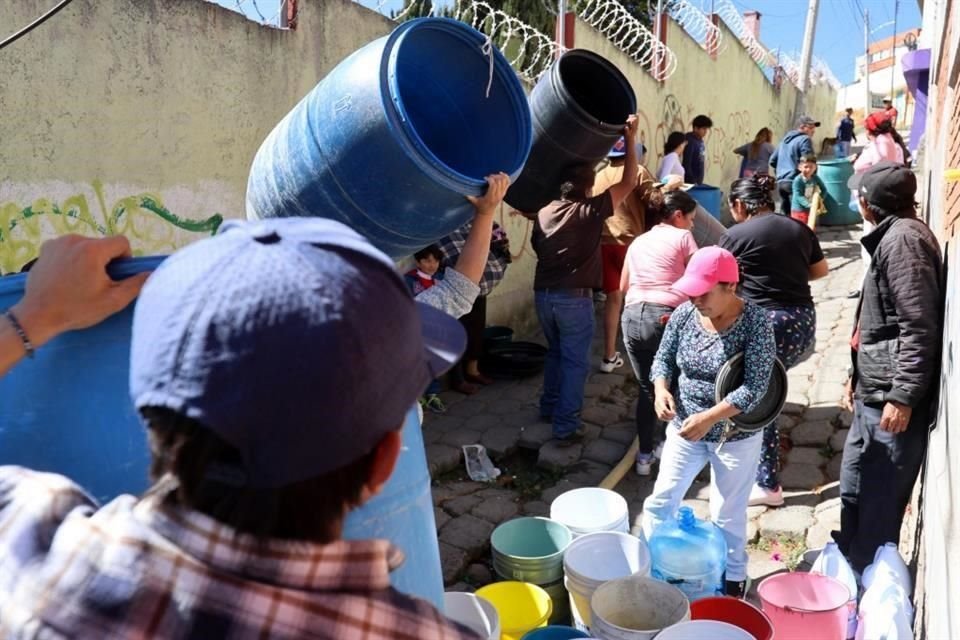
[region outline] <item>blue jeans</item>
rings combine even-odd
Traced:
[[[537,290],[535,294],[536,311],[548,346],[545,362],[543,391],[540,402],[540,415],[552,418],[554,437],[562,439],[570,436],[580,427],[580,414],[584,397],[584,388],[590,367],[589,357],[595,322],[592,297],[579,295],[561,290]]]

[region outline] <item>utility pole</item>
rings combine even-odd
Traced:
[[[808,88],[810,71],[819,4],[819,0],[809,0],[809,4],[800,63],[800,74],[798,92],[795,108],[795,118],[804,113],[805,109],[805,94]]]
[[[562,54],[565,47],[566,21],[566,0],[558,0],[557,28],[558,48],[557,53],[558,57]]]
[[[895,0],[893,22],[893,40],[892,51],[893,67],[891,71],[890,95],[891,99],[895,98],[895,93],[894,84],[896,76],[897,61],[896,57],[897,39],[897,20],[898,16],[899,0]]]
[[[869,12],[866,8],[864,11],[864,43],[865,63],[863,80],[866,97],[864,117],[868,116],[872,111],[872,99],[869,82],[870,68],[869,43]]]

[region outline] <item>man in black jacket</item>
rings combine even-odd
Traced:
[[[844,446],[840,481],[841,503],[841,531],[833,533],[837,543],[859,573],[871,562],[877,547],[888,542],[898,543],[903,515],[924,456],[930,422],[935,416],[934,402],[941,347],[943,284],[940,247],[931,230],[916,217],[914,197],[917,189],[916,175],[901,165],[885,161],[850,179],[850,187],[857,192],[861,215],[877,227],[861,240],[872,259],[863,286],[851,347],[853,351],[853,371],[842,403],[855,414]]]

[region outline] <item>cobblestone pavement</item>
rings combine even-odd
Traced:
[[[594,372],[588,381],[582,418],[587,430],[583,444],[561,449],[552,444],[550,425],[539,422],[537,406],[542,377],[497,382],[469,397],[450,391],[441,395],[448,408],[447,414],[426,416],[423,428],[431,474],[444,577],[448,589],[468,590],[492,581],[488,537],[497,524],[520,515],[548,515],[550,501],[568,489],[597,485],[621,459],[634,438],[633,405],[638,389],[628,364],[613,374],[600,373],[600,305],[593,354]],[[804,549],[822,546],[839,523],[838,480],[842,447],[851,417],[838,406],[849,363],[849,341],[857,300],[847,298],[849,290],[859,288],[862,266],[859,253],[859,226],[824,228],[818,233],[831,270],[829,276],[812,284],[817,310],[816,350],[812,356],[789,372],[789,396],[780,420],[782,479],[786,503],[782,508],[751,507],[749,511],[749,572],[755,587],[761,577],[796,566]],[[461,446],[476,443],[484,444],[495,464],[504,472],[498,483],[486,484],[469,481],[463,468]],[[644,499],[652,489],[654,476],[640,478],[631,469],[615,489],[628,500],[631,518],[638,520]],[[708,515],[708,475],[704,471],[684,500],[701,517]]]

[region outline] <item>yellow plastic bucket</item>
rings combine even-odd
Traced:
[[[490,584],[478,590],[475,594],[487,600],[496,608],[500,619],[501,640],[519,640],[524,634],[533,629],[546,626],[552,611],[552,601],[550,595],[542,588],[533,584],[516,581],[506,581]]]

